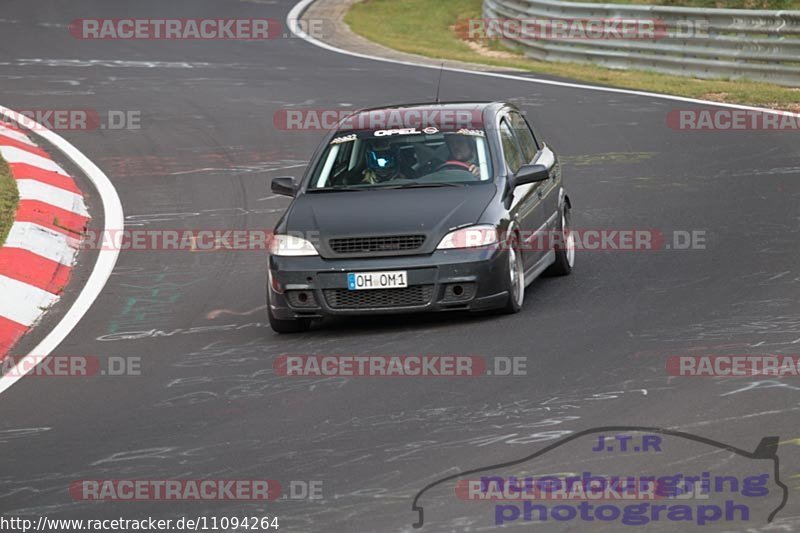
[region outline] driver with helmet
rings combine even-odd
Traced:
[[[476,152],[474,148],[474,142],[470,137],[459,134],[449,134],[445,136],[445,141],[450,152],[451,158],[437,168],[438,171],[447,168],[459,168],[468,171],[478,178],[480,175],[480,169],[477,164]]]

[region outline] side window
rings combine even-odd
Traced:
[[[523,154],[526,163],[530,163],[534,158],[538,151],[538,147],[530,128],[524,118],[518,113],[512,111],[509,115],[514,132],[520,144]]]
[[[505,159],[511,173],[516,173],[519,168],[525,163],[523,153],[513,132],[505,118],[500,121],[499,133]]]
[[[334,175],[337,175],[348,168],[349,163],[354,143],[353,141],[348,143],[343,143],[341,148],[338,153],[334,165]]]

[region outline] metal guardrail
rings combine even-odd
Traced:
[[[752,79],[800,88],[800,11],[684,8],[661,6],[579,3],[551,0],[484,0],[483,15],[486,19],[554,20],[619,19],[635,21],[656,21],[659,28],[666,29],[651,39],[618,39],[611,35],[597,39],[577,39],[555,38],[535,32],[531,34],[524,24],[518,28],[522,31],[512,35],[501,34],[502,40],[521,47],[527,56],[540,60],[590,63],[618,69],[635,69],[706,78]]]

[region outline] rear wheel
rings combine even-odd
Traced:
[[[508,301],[502,312],[510,314],[519,312],[523,306],[525,289],[525,276],[522,256],[517,236],[513,235],[510,240],[508,248],[508,256],[506,276],[509,296]]]
[[[547,269],[545,273],[552,276],[562,276],[570,274],[574,265],[575,259],[575,237],[570,228],[570,214],[569,209],[565,203],[561,213],[561,233],[562,235],[561,242],[555,246],[555,262]]]
[[[307,318],[284,320],[286,319],[279,319],[274,316],[270,305],[269,296],[267,298],[267,309],[270,326],[277,333],[282,334],[299,333],[308,331],[311,325],[311,319]]]

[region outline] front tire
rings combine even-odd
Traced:
[[[544,273],[550,276],[562,276],[569,275],[574,267],[575,259],[575,237],[570,228],[570,211],[566,204],[565,204],[561,212],[561,244],[556,245],[555,250],[555,261]]]
[[[508,258],[506,275],[508,290],[508,301],[503,309],[503,313],[509,314],[518,313],[523,306],[525,293],[525,278],[523,260],[519,245],[518,238],[515,233],[510,240],[508,248]]]

